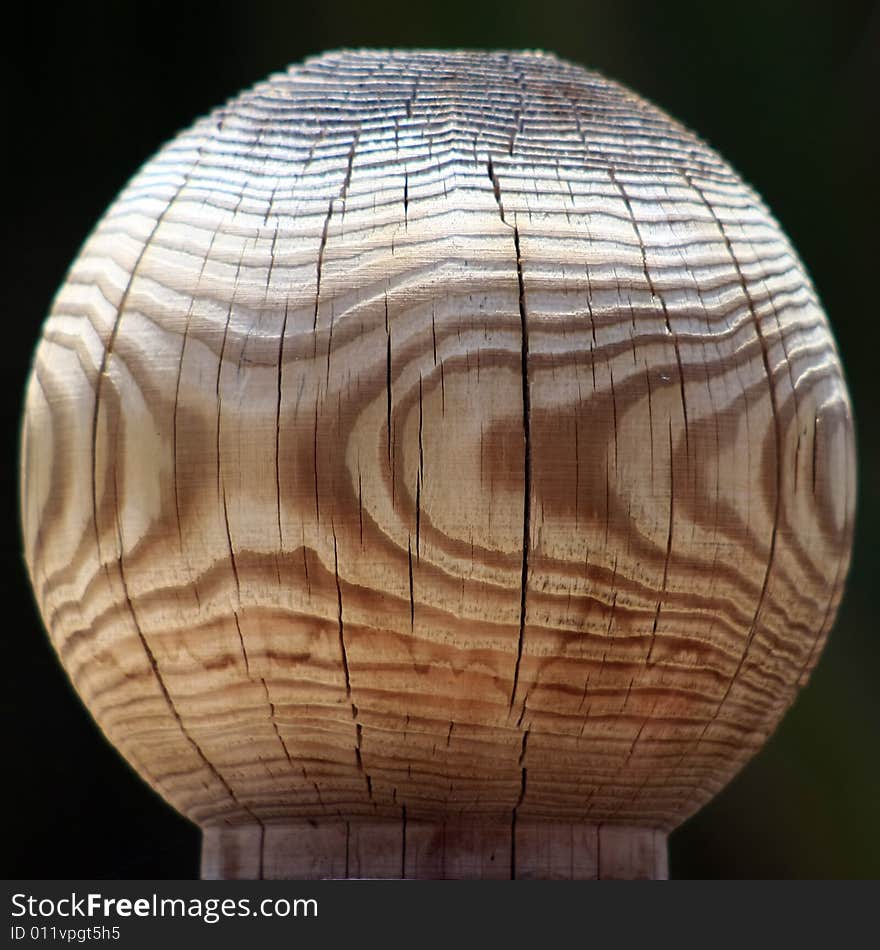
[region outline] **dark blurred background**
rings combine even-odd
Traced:
[[[860,456],[860,490],[854,562],[838,622],[817,671],[769,744],[717,799],[671,837],[671,871],[674,877],[880,877],[880,643],[875,575],[879,565],[880,314],[878,308],[880,197],[880,4],[871,0],[739,0],[735,2],[510,0],[498,5],[470,0],[412,4],[399,0],[337,0],[314,6],[292,2],[121,2],[25,4],[17,27],[6,21],[2,58],[3,249],[5,332],[1,348],[3,451],[0,585],[7,608],[0,632],[4,829],[0,843],[0,876],[19,878],[187,878],[198,874],[198,832],[147,788],[105,741],[68,685],[41,628],[24,571],[18,530],[17,441],[23,389],[32,349],[54,292],[89,230],[132,173],[170,136],[244,87],[307,55],[340,46],[544,48],[628,84],[703,135],[765,197],[809,268],[834,326],[855,404]]]

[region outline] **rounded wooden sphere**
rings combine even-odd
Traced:
[[[28,387],[22,459],[25,552],[41,612],[64,667],[101,728],[146,780],[179,810],[206,828],[328,818],[442,821],[462,815],[673,828],[719,790],[765,740],[813,668],[835,614],[847,568],[853,519],[854,463],[851,410],[829,326],[798,257],[758,197],[694,134],[621,86],[543,53],[340,52],[316,58],[269,79],[181,133],[142,168],[101,220],[74,263],[45,324]]]

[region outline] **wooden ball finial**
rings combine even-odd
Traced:
[[[759,198],[700,139],[625,88],[543,53],[343,52],[318,57],[264,82],[182,133],[144,166],[98,224],[61,287],[43,331],[28,388],[22,455],[24,546],[38,603],[55,648],[81,697],[109,739],[162,796],[204,829],[205,876],[324,877],[663,877],[666,833],[712,797],[766,740],[814,666],[836,611],[848,563],[853,520],[854,450],[849,401],[827,320],[798,258]]]

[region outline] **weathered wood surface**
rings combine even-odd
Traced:
[[[714,794],[761,745],[812,670],[835,614],[847,568],[853,518],[854,470],[851,412],[828,324],[800,261],[756,195],[694,135],[624,88],[544,54],[330,54],[273,77],[180,134],[137,174],[86,243],[50,311],[28,388],[22,459],[25,551],[41,612],[66,670],[104,732],[164,798],[205,827],[323,819],[541,819],[672,828]]]
[[[540,879],[545,880],[664,879],[668,877],[666,834],[646,827],[531,821],[509,822],[454,820],[436,824],[385,820],[346,821],[332,818],[280,825],[212,826],[204,830],[201,875],[203,879],[335,879],[344,878],[396,879]]]

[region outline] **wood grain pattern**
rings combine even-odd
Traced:
[[[624,88],[545,54],[347,52],[325,55],[272,77],[182,133],[145,165],[99,223],[69,273],[44,328],[28,389],[22,455],[25,554],[44,621],[68,674],[104,732],[164,798],[204,827],[284,825],[312,818],[440,822],[466,817],[673,828],[719,790],[764,741],[811,672],[833,620],[847,569],[853,520],[854,454],[850,405],[827,321],[799,259],[758,197],[699,138]]]

